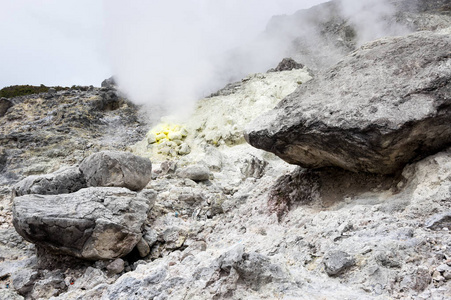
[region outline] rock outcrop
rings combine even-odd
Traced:
[[[148,130],[148,113],[144,114],[139,108],[112,90],[104,88],[76,87],[71,89],[58,91],[48,98],[48,93],[36,94],[16,97],[8,99],[2,98],[0,107],[9,107],[4,114],[0,114],[0,167],[3,171],[0,175],[0,184],[14,184],[26,176],[50,173],[62,168],[79,163],[90,154],[104,150],[125,150],[127,146],[141,139]]]
[[[242,133],[247,124],[276,105],[300,86],[309,89],[311,77],[305,69],[252,75],[208,98],[199,101],[191,117],[183,121],[174,117],[162,119],[158,131],[145,134],[146,125],[138,120],[141,113],[149,118],[149,111],[140,111],[112,89],[85,87],[11,99],[13,104],[0,119],[0,271],[0,299],[336,299],[451,299],[451,245],[449,237],[451,225],[451,148],[407,165],[400,174],[387,175],[349,171],[342,168],[305,169],[285,162],[269,152],[254,148],[245,142]],[[86,157],[101,150],[125,150],[150,159],[154,167],[153,180],[139,193],[116,187],[92,187],[62,195],[27,195],[14,198],[10,193],[17,181],[28,175],[40,175],[41,181],[32,180],[25,193],[59,191],[58,187],[45,188],[59,181],[44,175],[65,166],[77,165]],[[296,57],[287,52],[273,61],[289,56],[315,70],[314,77],[324,81],[323,67],[343,57],[348,48],[353,48],[360,32],[354,31],[350,20],[338,18],[337,1],[331,1],[291,17],[300,39],[312,37],[307,33],[316,32],[327,40],[323,44],[314,38],[308,41],[315,48],[303,47],[305,40],[298,40],[294,48],[304,52]],[[387,3],[406,4],[406,8],[394,16],[401,22],[408,20],[422,30],[440,30],[451,25],[447,12],[431,13],[435,9],[446,8],[447,0],[371,0],[376,7]],[[179,174],[187,166],[207,166],[203,173],[208,180],[196,182]],[[390,43],[385,39],[355,53],[365,63],[374,47],[387,47]],[[167,140],[179,148],[181,142],[189,146],[189,153],[160,151],[168,146]],[[423,65],[433,79],[444,71],[437,63]],[[14,228],[12,210],[14,201],[15,222],[38,246],[23,239]],[[376,67],[383,61],[403,60],[395,53],[377,58]],[[411,4],[423,3],[421,14],[411,14]],[[337,44],[344,46],[337,57],[328,50]],[[416,71],[408,60],[410,53],[405,60],[403,72]],[[310,64],[321,57],[326,59],[315,68]],[[421,80],[414,76],[406,81],[406,86]],[[350,73],[348,80],[358,81],[363,79]],[[436,33],[422,32],[432,37],[427,41],[435,41]],[[182,127],[186,129],[182,142],[178,133]],[[399,50],[415,52],[419,49],[407,47]],[[426,55],[415,62],[420,64],[429,59]],[[280,50],[287,46],[287,41],[279,41]],[[144,217],[146,205],[153,208]],[[384,19],[391,27],[393,18]],[[127,255],[118,254],[127,252],[137,242]]]
[[[273,69],[268,70],[268,72],[273,72],[290,71],[294,69],[300,69],[304,68],[304,65],[296,62],[296,61],[291,58],[284,58],[277,66],[276,68],[271,68]]]
[[[309,168],[336,166],[350,171],[389,174],[398,171],[407,163],[434,153],[451,145],[451,66],[451,38],[448,31],[440,33],[417,33],[403,37],[381,39],[365,45],[351,54],[335,66],[301,87],[278,104],[275,109],[260,117],[247,127],[244,138],[255,147],[272,152],[288,162]]]
[[[152,169],[152,165],[150,160],[142,157],[137,156],[127,152],[107,151],[96,153],[83,160],[80,165],[80,169],[86,180],[88,186],[96,187],[100,186],[109,187],[125,187],[131,190],[138,191],[143,189],[151,179]]]
[[[124,188],[90,187],[71,194],[51,195],[27,195],[15,198],[13,208],[13,222],[17,232],[27,240],[38,245],[56,252],[92,260],[117,258],[128,254],[142,238],[141,228],[146,220],[149,207],[146,199],[140,197],[135,193]]]
[[[61,169],[53,173],[42,175],[32,175],[27,177],[15,185],[14,190],[16,195],[20,196],[28,194],[36,194],[51,195],[71,193],[87,187],[84,177],[78,167],[70,167]]]
[[[115,76],[112,76],[102,81],[101,86],[101,87],[108,88],[115,88],[116,86],[116,81],[114,77]]]

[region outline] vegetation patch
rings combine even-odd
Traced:
[[[40,86],[24,85],[16,85],[5,87],[4,88],[0,90],[0,97],[11,98],[21,96],[43,93],[47,93],[49,90],[51,88],[55,89],[57,91],[63,90],[67,90],[70,88],[68,87],[64,87],[58,86],[54,87],[48,87],[42,84]]]

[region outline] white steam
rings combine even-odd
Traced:
[[[108,42],[107,46],[119,86],[134,101],[140,104],[158,104],[170,110],[188,110],[195,100],[210,93],[223,86],[231,79],[243,73],[261,72],[281,59],[270,55],[276,50],[272,49],[245,46],[263,32],[268,21],[274,14],[292,13],[298,9],[305,8],[326,1],[320,0],[297,1],[293,0],[228,0],[224,1],[202,0],[131,1],[126,4],[120,0],[104,1],[106,18],[105,27]],[[244,57],[253,57],[251,61],[230,58],[237,47],[244,47],[249,52]]]
[[[393,36],[405,34],[409,31],[406,27],[400,24],[395,21],[397,11],[396,10],[393,0],[361,0],[357,1],[353,0],[340,0],[340,7],[344,17],[348,18],[350,23],[357,29],[357,44],[362,45],[360,44],[386,36]]]
[[[210,94],[232,80],[237,80],[250,73],[261,72],[275,66],[285,56],[291,56],[313,68],[330,66],[350,50],[349,45],[344,48],[337,46],[336,36],[325,34],[322,25],[332,20],[340,20],[353,27],[356,33],[357,45],[379,37],[404,33],[405,29],[394,22],[396,9],[390,4],[390,0],[340,0],[328,5],[317,7],[314,11],[295,13],[297,11],[327,1],[321,0],[300,1],[296,0],[225,0],[221,1],[207,0],[178,0],[156,1],[135,0],[127,3],[117,0],[105,1],[105,31],[108,42],[108,50],[115,75],[121,89],[136,103],[143,104],[157,105],[168,111],[189,112],[193,103],[199,98]],[[272,16],[286,13],[292,16],[273,18],[265,33],[265,28]]]

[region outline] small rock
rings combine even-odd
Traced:
[[[24,295],[31,291],[33,287],[34,282],[37,280],[38,276],[38,272],[34,270],[26,268],[25,268],[15,272],[13,272],[11,277],[12,279],[12,284],[14,288],[19,294]]]
[[[149,247],[151,247],[157,242],[158,238],[158,236],[157,232],[149,227],[146,227],[146,229],[143,236],[144,240],[145,240]]]
[[[146,257],[150,252],[150,248],[146,241],[142,238],[138,243],[136,246],[140,256],[142,257]]]
[[[333,251],[325,255],[323,263],[324,263],[326,273],[330,276],[333,276],[338,275],[342,273],[346,270],[354,265],[355,265],[355,259],[352,257],[347,253],[343,251]]]
[[[188,144],[184,143],[183,143],[179,146],[178,153],[180,155],[186,155],[190,153],[191,151],[191,150]]]
[[[124,260],[123,260],[119,258],[115,260],[106,266],[107,270],[111,273],[109,274],[118,274],[124,271]]]
[[[415,279],[414,283],[413,290],[420,292],[427,288],[427,287],[430,283],[432,278],[431,277],[429,270],[425,267],[419,267],[416,272],[415,275]]]
[[[439,273],[441,272],[435,271],[434,271],[432,275],[432,279],[435,281],[443,281],[446,279]]]
[[[204,166],[197,165],[193,165],[177,170],[176,174],[177,176],[183,178],[187,178],[196,181],[196,182],[209,180],[210,174],[210,172],[208,168]]]
[[[161,175],[174,174],[177,168],[177,163],[174,161],[166,160],[160,164],[160,169],[161,171],[159,175]]]

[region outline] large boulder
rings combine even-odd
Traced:
[[[248,126],[245,132],[245,139],[253,146],[273,153],[290,163],[309,168],[336,166],[352,171],[386,174],[394,173],[413,160],[429,155],[451,145],[451,36],[447,30],[440,33],[422,32],[402,37],[381,39],[365,45],[348,56],[334,67],[320,74],[313,80],[301,86],[293,93],[279,103],[275,109],[261,116]]]
[[[129,253],[141,239],[142,235],[141,229],[147,217],[147,212],[149,208],[149,204],[147,200],[138,196],[137,193],[124,188],[90,187],[70,194],[54,195],[26,195],[15,198],[13,206],[13,224],[19,234],[27,240],[38,245],[56,252],[70,255],[88,260],[111,259],[121,257]]]
[[[144,188],[151,179],[152,169],[152,165],[150,160],[142,157],[136,156],[128,152],[104,151],[93,154],[85,159],[84,159],[80,165],[80,170],[84,175],[88,186],[121,187],[125,187],[131,190],[138,191]]]
[[[30,194],[62,194],[75,192],[87,186],[84,178],[78,167],[70,167],[61,169],[53,173],[42,175],[32,175],[27,177],[19,182],[14,186],[15,194],[19,196]]]

